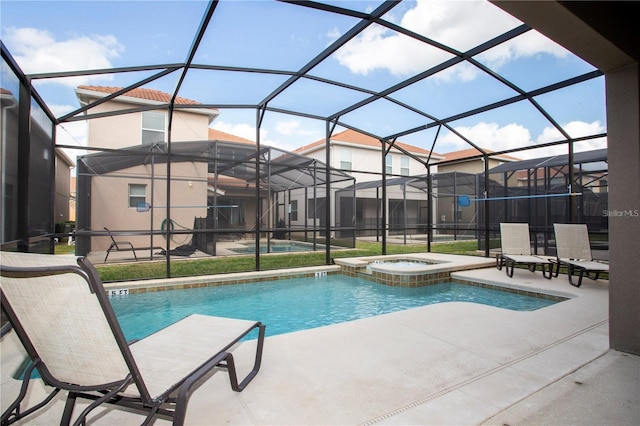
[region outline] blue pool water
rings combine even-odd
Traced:
[[[127,339],[137,339],[142,338],[193,313],[261,321],[267,325],[267,335],[275,335],[349,321],[431,304],[455,301],[479,303],[514,310],[526,311],[538,309],[556,303],[550,300],[455,283],[446,283],[416,288],[391,287],[366,280],[337,274],[314,278],[302,278],[192,289],[130,294],[111,298],[111,302]]]
[[[309,243],[289,241],[285,242],[280,241],[271,243],[271,252],[274,253],[290,252],[313,251],[313,244]],[[244,247],[237,247],[229,248],[230,251],[241,254],[255,254],[255,243],[253,244],[248,244]],[[260,253],[267,253],[267,244],[260,244]],[[325,249],[325,246],[320,244],[316,244],[316,250],[320,251]]]

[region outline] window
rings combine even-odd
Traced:
[[[388,154],[385,158],[385,173],[388,174],[392,174],[393,172],[392,163],[393,165],[393,156],[390,154]]]
[[[129,184],[129,207],[136,208],[140,204],[146,202],[146,185],[142,184]]]
[[[351,149],[347,148],[341,148],[340,151],[340,169],[347,170],[352,170],[352,154]]]
[[[151,112],[146,111],[142,113],[142,129],[141,144],[150,144],[158,142],[165,142],[165,113]]]
[[[290,215],[291,213],[290,220],[293,221],[297,221],[298,219],[298,200],[291,200],[290,205]]]
[[[400,174],[403,176],[408,176],[410,175],[409,162],[409,157],[403,157],[405,156],[401,157],[401,169]]]
[[[314,199],[309,199],[307,203],[307,215],[308,219],[311,219],[324,217],[325,213],[325,198],[317,198],[317,208],[316,203]]]

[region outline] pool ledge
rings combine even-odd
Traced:
[[[308,277],[313,277],[317,274],[328,273],[338,273],[340,270],[340,266],[327,266],[309,267],[290,269],[284,269],[208,275],[170,278],[109,283],[104,284],[105,290],[109,293],[118,294],[133,293],[207,287],[213,286],[237,284],[293,278]]]
[[[392,286],[417,287],[434,284],[450,279],[451,272],[477,269],[495,266],[495,259],[475,256],[452,255],[436,253],[414,253],[393,255],[335,259],[335,264],[340,265],[342,273],[351,276],[366,276],[379,283]],[[416,261],[426,263],[421,265],[412,266],[376,265],[371,262],[384,261],[397,261],[399,260]]]

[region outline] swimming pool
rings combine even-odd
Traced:
[[[261,321],[267,325],[267,335],[276,335],[364,318],[432,304],[453,301],[480,303],[507,309],[525,311],[535,310],[556,303],[556,301],[458,283],[444,283],[421,287],[391,287],[360,278],[356,278],[338,274],[332,274],[313,278],[297,278],[255,283],[141,293],[112,297],[111,302],[127,339],[137,339],[142,338],[193,313]]]

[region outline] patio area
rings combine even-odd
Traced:
[[[638,424],[640,420],[640,357],[609,350],[608,282],[585,280],[581,288],[570,287],[565,275],[549,281],[526,270],[516,270],[513,279],[493,268],[453,273],[453,278],[491,283],[571,297],[565,301],[536,311],[520,312],[467,303],[445,303],[304,331],[266,338],[262,370],[242,394],[231,391],[226,373],[216,373],[192,395],[187,415],[187,424],[199,425],[224,424],[276,425],[289,424],[509,424]],[[2,406],[18,389],[19,382],[8,377],[19,357],[12,333],[2,341]],[[91,424],[139,424],[144,418],[137,414],[107,408],[93,416]],[[25,424],[50,424],[58,421],[64,404],[59,396],[52,407]],[[249,367],[252,342],[240,344],[235,353],[240,371]],[[43,391],[36,387],[31,398]],[[164,420],[157,420],[155,424],[169,424]]]

